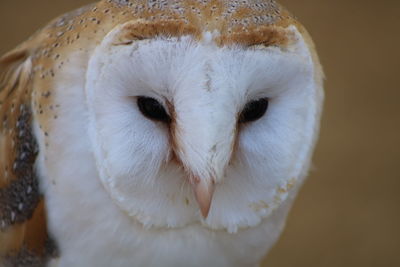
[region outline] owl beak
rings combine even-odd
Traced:
[[[215,185],[214,179],[203,179],[195,178],[192,183],[196,199],[200,208],[201,213],[204,219],[208,216],[210,209],[213,195],[214,191]]]

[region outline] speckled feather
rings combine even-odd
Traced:
[[[17,260],[31,262],[24,265],[40,266],[49,254],[54,255],[54,248],[49,249],[50,239],[47,234],[45,209],[34,168],[34,164],[37,153],[37,145],[32,132],[32,119],[37,122],[45,139],[51,134],[51,123],[58,118],[57,111],[62,103],[55,102],[55,85],[60,82],[59,72],[68,62],[72,52],[81,50],[82,62],[86,65],[93,50],[114,27],[132,20],[140,22],[128,28],[125,35],[120,37],[121,44],[158,35],[177,36],[190,34],[200,39],[203,31],[216,31],[220,33],[214,37],[217,44],[221,46],[235,44],[247,46],[254,45],[278,46],[285,47],[290,41],[290,36],[285,29],[291,25],[296,25],[312,48],[312,43],[306,32],[291,15],[273,0],[241,0],[229,1],[207,0],[103,0],[57,18],[24,43],[0,59],[0,243],[0,256],[10,264],[15,265]]]

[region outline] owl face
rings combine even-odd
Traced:
[[[126,30],[126,25],[115,28],[96,49],[89,63],[87,75],[86,90],[90,121],[89,130],[100,178],[106,190],[118,206],[125,212],[148,227],[179,227],[199,222],[211,228],[233,230],[258,224],[286,199],[288,193],[302,177],[307,168],[317,125],[317,108],[312,59],[303,39],[294,27],[289,28],[296,40],[285,49],[279,47],[228,45],[219,45],[215,40],[218,33],[204,32],[199,40],[190,35],[179,37],[163,36],[131,42],[122,42],[120,37]]]

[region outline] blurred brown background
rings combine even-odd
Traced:
[[[263,264],[270,267],[366,267],[373,266],[396,267],[400,266],[400,159],[400,51],[400,0],[280,0],[284,5],[302,21],[314,38],[326,73],[326,100],[320,140],[315,156],[315,167],[295,204],[288,221],[287,227],[281,239]],[[87,0],[0,0],[0,55],[25,39],[37,29],[55,16],[93,1]]]

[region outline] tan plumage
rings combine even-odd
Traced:
[[[59,77],[60,70],[68,66],[70,54],[75,51],[80,51],[81,61],[86,64],[95,47],[115,26],[124,24],[124,28],[118,37],[119,45],[130,44],[135,41],[154,37],[158,35],[176,36],[191,35],[200,40],[203,31],[220,32],[214,37],[216,43],[221,46],[236,44],[247,46],[257,45],[286,47],[294,41],[294,36],[286,29],[291,25],[295,25],[313,50],[313,45],[304,28],[284,9],[273,1],[230,1],[204,0],[182,1],[104,0],[60,17],[42,29],[27,41],[0,59],[0,229],[0,257],[5,262],[12,263],[26,261],[31,261],[39,265],[46,261],[48,257],[56,256],[56,250],[46,230],[45,200],[39,190],[37,173],[35,173],[34,164],[37,153],[37,145],[32,132],[32,119],[36,122],[45,141],[52,133],[53,122],[59,117],[58,110],[62,103],[55,102],[56,86],[65,77]],[[316,80],[321,81],[321,70],[316,68]],[[320,65],[314,51],[314,64]]]

